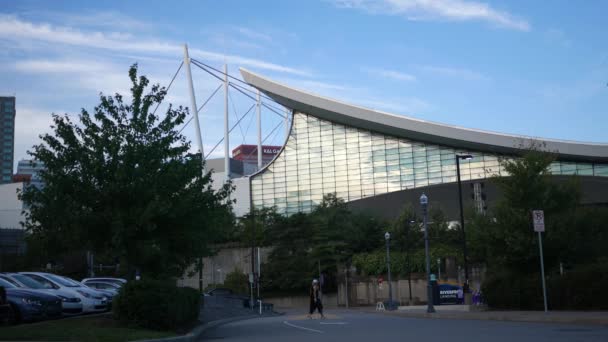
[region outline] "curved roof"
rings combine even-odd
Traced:
[[[383,133],[397,137],[466,149],[496,153],[515,154],[521,151],[520,146],[528,146],[534,141],[541,141],[546,143],[546,150],[558,152],[561,160],[608,161],[608,144],[579,142],[538,138],[505,134],[466,128],[431,122],[369,109],[345,103],[296,89],[279,83],[241,68],[241,73],[245,81],[282,105],[326,120]]]

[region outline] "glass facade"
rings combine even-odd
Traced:
[[[461,180],[481,179],[497,175],[505,175],[505,171],[501,169],[497,155],[459,149],[402,139],[326,121],[304,113],[295,113],[291,132],[283,150],[269,166],[251,179],[251,194],[253,207],[276,207],[278,212],[290,215],[299,212],[310,212],[322,199],[325,194],[334,193],[346,202],[390,192],[457,181],[455,155],[459,153],[470,153],[475,157],[471,160],[460,160]],[[550,166],[552,174],[608,176],[608,164],[595,164],[557,161]]]

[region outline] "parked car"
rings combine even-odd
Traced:
[[[92,278],[86,278],[81,281],[81,283],[85,284],[90,281],[99,281],[103,282],[110,283],[117,285],[120,287],[127,283],[127,280],[122,278],[104,277],[94,277]]]
[[[234,294],[234,293],[231,289],[225,288],[215,288],[204,293],[205,295],[210,296],[221,296],[226,297],[235,295]]]
[[[39,282],[44,286],[48,288],[56,288],[67,291],[80,298],[83,305],[83,312],[85,313],[106,311],[108,307],[108,300],[106,296],[99,292],[84,286],[76,282],[66,280],[63,277],[48,273],[40,272],[21,272],[19,273],[25,275]]]
[[[68,277],[62,276],[60,276],[61,278],[70,283],[75,287],[79,288],[83,288],[90,289],[96,292],[100,293],[106,297],[108,306],[108,310],[109,308],[110,310],[113,299],[113,297],[117,294],[115,293],[110,291],[94,289],[87,286],[72,279]]]
[[[19,288],[28,289],[34,291],[57,296],[62,300],[62,312],[67,315],[80,314],[83,310],[83,306],[81,298],[69,291],[62,290],[57,287],[55,288],[48,288],[39,282],[25,275],[17,273],[0,273],[0,278],[14,285]]]
[[[117,295],[120,290],[121,286],[118,285],[110,282],[101,281],[93,280],[89,280],[85,282],[83,281],[82,283],[87,286],[97,290],[98,291],[106,291],[110,292],[114,295],[113,296]]]
[[[227,303],[225,302],[241,303],[245,307],[251,307],[252,304],[249,296],[234,293],[231,289],[225,288],[215,288],[204,293],[203,295],[207,297],[216,297],[214,298],[205,299],[206,302]]]
[[[0,324],[7,324],[10,318],[10,305],[7,301],[6,289],[4,287],[0,286]]]
[[[59,297],[26,289],[19,288],[0,278],[0,286],[4,287],[6,291],[6,300],[10,306],[10,323],[18,323],[24,321],[34,321],[43,319],[60,317],[62,313],[61,299]]]

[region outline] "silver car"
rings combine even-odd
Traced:
[[[61,290],[60,288],[51,284],[44,285],[24,275],[16,273],[0,273],[0,278],[14,285],[19,288],[26,288],[35,291],[58,296],[62,301],[62,310],[63,314],[68,315],[79,314],[83,312],[83,304],[81,298],[68,291]]]

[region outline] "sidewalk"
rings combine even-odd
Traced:
[[[393,311],[376,311],[372,308],[365,308],[364,311],[397,316],[419,318],[444,319],[485,320],[524,322],[556,323],[573,324],[608,325],[608,311],[550,311],[546,313],[542,311],[468,311],[460,306],[454,306],[451,310],[450,306],[436,306],[436,313],[426,313],[426,306],[415,306]]]
[[[208,296],[204,298],[205,302],[200,313],[199,320],[204,323],[215,321],[239,317],[254,316],[264,317],[278,315],[274,312],[263,311],[261,316],[258,308],[253,309],[244,307],[242,299],[227,297],[220,297]]]

